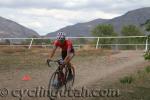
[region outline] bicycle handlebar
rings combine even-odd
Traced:
[[[51,60],[47,59],[47,63],[49,67],[51,67],[50,62],[56,62],[60,65],[61,65],[60,61],[61,63],[61,59],[57,60]]]

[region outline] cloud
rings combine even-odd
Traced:
[[[102,18],[107,19],[122,15],[128,11],[139,8],[143,7],[147,7],[150,6],[150,1],[148,0],[140,0],[142,1],[136,0],[41,0],[27,0],[6,0],[2,1],[2,0],[0,2],[0,15],[6,18],[10,19],[19,23],[36,31],[41,34],[44,34],[55,31],[65,26],[74,24],[80,22],[84,22],[92,20],[99,18]]]
[[[55,9],[74,9],[78,8],[76,9],[80,8],[80,7],[85,5],[88,0],[41,0],[43,1],[39,0],[29,0],[31,1],[23,0],[5,0],[7,1],[2,2],[4,1],[0,1],[0,7],[2,8],[6,7],[7,8],[40,8]]]
[[[111,18],[119,15],[108,14],[100,11],[92,12],[89,16],[89,12],[83,11],[85,10],[77,11],[63,10],[55,9],[51,10],[45,9],[37,9],[33,8],[29,9],[15,9],[15,10],[6,8],[8,9],[3,8],[3,10],[0,10],[0,12],[3,16],[4,17],[20,23],[21,24],[25,26],[33,29],[37,31],[38,33],[43,34],[44,34],[55,31],[56,30],[65,26],[74,24],[80,22],[85,22],[90,21],[94,19],[101,18]]]
[[[41,0],[29,0],[31,1],[23,0],[3,0],[5,1],[0,1],[0,7],[3,8],[27,8],[44,9],[57,9],[74,10],[91,9],[95,9],[108,12],[121,13],[122,13],[126,11],[137,8],[148,6],[150,6],[150,1],[148,0],[140,0],[142,1],[136,0]]]

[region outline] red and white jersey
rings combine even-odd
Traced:
[[[63,44],[58,40],[55,40],[54,42],[54,46],[59,47],[63,50],[61,51],[67,51],[69,48],[70,50],[73,49],[72,41],[70,40],[65,40]]]

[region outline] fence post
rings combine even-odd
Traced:
[[[29,50],[31,47],[33,42],[33,38],[32,37],[30,44],[28,48]]]
[[[136,52],[138,49],[138,47],[136,43]]]
[[[145,52],[148,51],[148,36],[146,40]]]
[[[98,49],[99,41],[100,38],[98,36],[97,44],[96,45],[96,49]]]

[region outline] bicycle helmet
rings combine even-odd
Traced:
[[[58,33],[57,34],[57,40],[64,40],[66,38],[66,34],[64,32],[60,32]]]

